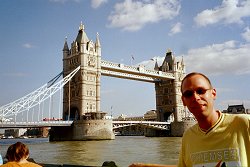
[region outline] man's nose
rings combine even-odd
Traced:
[[[198,100],[200,99],[200,95],[195,91],[194,90],[192,97],[193,99]]]

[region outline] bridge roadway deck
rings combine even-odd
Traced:
[[[72,121],[39,121],[35,122],[1,122],[0,124],[0,128],[23,128],[40,127],[44,127],[61,126],[72,126],[70,125],[74,122]]]
[[[0,124],[0,128],[25,128],[40,127],[44,127],[63,126],[71,126],[73,122],[74,121],[38,121],[36,122],[1,122]],[[149,126],[162,129],[167,129],[171,122],[165,122],[147,121],[113,121],[113,129],[134,125],[138,124],[146,126]]]

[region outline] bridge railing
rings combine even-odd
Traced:
[[[9,128],[13,127],[12,128],[16,127],[20,128],[21,127],[25,128],[30,127],[44,127],[61,126],[72,126],[70,125],[74,122],[72,121],[36,121],[32,122],[1,122],[0,124],[0,128]]]
[[[122,128],[129,126],[136,125],[141,125],[146,127],[158,129],[163,130],[169,130],[170,128],[171,121],[165,122],[149,121],[113,121],[113,129],[117,129]]]
[[[162,122],[154,121],[113,121],[113,124],[125,124],[129,123],[136,124],[163,124],[167,125],[171,124],[171,121]]]

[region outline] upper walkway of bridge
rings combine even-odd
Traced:
[[[175,78],[174,74],[170,72],[166,72],[151,70],[147,69],[143,66],[137,66],[139,67],[132,66],[116,63],[111,62],[103,60],[101,60],[101,71],[102,75],[111,76],[120,78],[124,78],[134,80],[136,80],[148,82],[155,82],[160,80],[161,79],[165,80],[169,79],[173,79]]]

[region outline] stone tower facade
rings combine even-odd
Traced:
[[[166,121],[170,119],[173,117],[175,122],[180,122],[185,115],[184,108],[181,98],[181,92],[180,88],[181,86],[181,82],[185,75],[185,67],[183,59],[180,61],[176,61],[175,57],[173,55],[172,51],[168,50],[166,54],[165,58],[161,66],[158,66],[157,61],[155,65],[155,70],[165,72],[169,72],[174,73],[175,80],[159,80],[161,81],[155,83],[156,100],[156,104],[157,116],[158,121]]]
[[[100,88],[101,66],[101,47],[98,33],[95,42],[89,40],[84,30],[84,26],[82,23],[79,28],[78,34],[75,40],[71,44],[71,48],[68,47],[67,41],[65,41],[63,51],[63,75],[65,76],[75,69],[80,66],[80,69],[68,83],[64,85],[63,104],[63,120],[73,120],[73,124],[68,127],[52,127],[50,131],[50,141],[91,140],[107,140],[114,139],[115,137],[113,132],[112,121],[111,119],[103,119],[105,114],[105,113],[100,112]]]
[[[68,47],[67,39],[65,41],[63,51],[63,75],[65,76],[75,69],[76,67],[81,66],[80,71],[72,79],[69,83],[64,86],[63,105],[63,120],[81,120],[83,115],[87,113],[95,113],[100,112],[100,88],[101,66],[101,47],[99,39],[99,35],[97,34],[95,42],[89,40],[84,30],[84,26],[81,22],[76,40],[71,43],[71,48]]]

